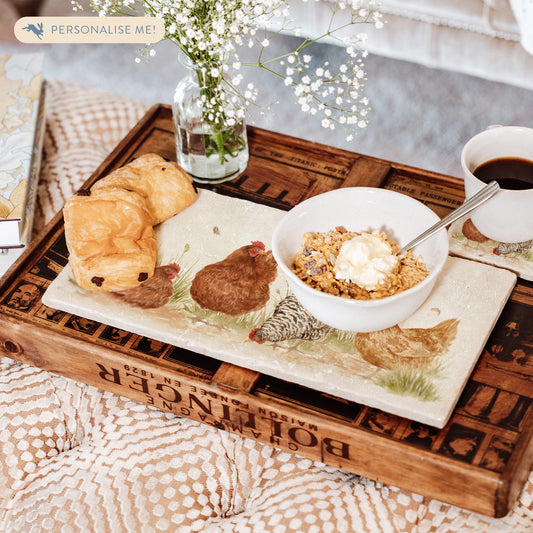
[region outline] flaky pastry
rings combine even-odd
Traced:
[[[153,226],[175,215],[193,203],[198,196],[189,175],[174,163],[170,162],[155,154],[145,154],[127,165],[114,171],[94,184],[90,191],[82,190],[66,203],[63,211],[65,223],[65,235],[69,253],[69,262],[75,279],[82,288],[99,291],[119,291],[135,287],[153,275],[157,259],[157,242]]]
[[[123,167],[117,169],[94,184],[90,190],[94,191],[108,187],[118,187],[136,192],[144,198],[147,207],[153,217],[153,224],[156,225],[180,212],[193,203],[197,197],[197,193],[192,184],[192,178],[182,169],[176,163],[167,161],[159,155],[151,153],[139,157]]]
[[[114,291],[133,287],[153,275],[157,257],[157,243],[151,217],[143,199],[137,193],[120,189],[107,189],[90,195],[76,195],[66,203],[63,211],[65,223],[65,235],[69,253],[69,260],[74,277],[80,286],[87,289],[101,291]]]

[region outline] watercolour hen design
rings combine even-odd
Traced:
[[[205,266],[195,276],[191,284],[190,293],[191,297],[201,308],[222,313],[231,316],[238,316],[262,309],[270,299],[270,285],[277,277],[277,266],[271,251],[267,251],[263,242],[254,240],[250,245],[243,246],[233,252],[221,261]]]

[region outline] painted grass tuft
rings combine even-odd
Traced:
[[[406,396],[411,396],[425,402],[432,402],[440,399],[438,389],[426,372],[403,367],[399,367],[379,376],[374,379],[375,384],[394,394]]]

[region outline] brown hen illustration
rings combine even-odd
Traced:
[[[431,366],[435,357],[446,353],[449,349],[456,336],[459,323],[459,319],[449,319],[443,321],[431,328],[409,328],[403,329],[396,325],[384,330],[367,333],[356,333],[354,343],[356,348],[365,361],[384,369],[392,369],[399,365],[405,365],[415,369]]]
[[[277,266],[271,251],[265,251],[265,245],[259,241],[253,241],[252,244],[243,246],[233,252],[221,261],[205,266],[195,276],[190,287],[190,294],[193,299],[200,307],[232,316],[237,316],[258,310],[264,307],[270,297],[270,285],[275,279],[277,275]]]
[[[178,274],[180,270],[180,266],[174,263],[168,265],[156,267],[152,276],[137,286],[126,290],[112,292],[111,295],[134,306],[147,309],[160,307],[168,303],[174,291],[173,280]]]

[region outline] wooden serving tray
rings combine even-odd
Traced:
[[[68,262],[62,216],[59,212],[0,283],[0,354],[133,399],[235,433],[377,480],[490,516],[504,517],[516,500],[529,473],[533,459],[533,325],[530,318],[533,301],[533,283],[519,279],[448,424],[440,430],[208,357],[47,307],[40,300],[46,288]],[[234,181],[216,186],[214,191],[286,210],[309,197],[334,188],[353,186],[382,187],[399,191],[423,201],[442,217],[463,201],[462,182],[456,178],[329,147],[249,127],[250,161],[245,173]],[[146,152],[156,152],[168,159],[175,159],[172,117],[169,106],[154,106],[83,186],[90,187],[97,179]]]

